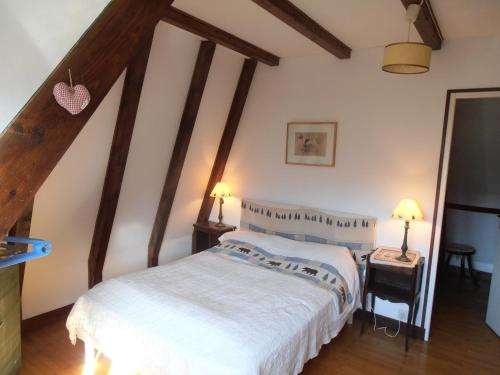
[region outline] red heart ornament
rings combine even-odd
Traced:
[[[69,87],[66,83],[60,82],[55,85],[53,90],[53,94],[57,102],[60,106],[64,108],[73,115],[79,114],[89,103],[91,98],[90,94],[86,87],[82,85],[77,85],[73,87]]]

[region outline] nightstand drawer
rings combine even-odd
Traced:
[[[404,290],[410,291],[411,287],[411,275],[396,273],[389,271],[380,269],[375,272],[370,273],[370,285],[385,285],[396,288]]]
[[[210,248],[219,244],[218,238],[223,234],[227,232],[234,231],[236,227],[229,225],[224,225],[220,226],[216,223],[212,222],[198,222],[193,225],[194,228],[192,240],[192,255]]]

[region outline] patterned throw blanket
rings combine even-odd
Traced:
[[[302,278],[312,283],[333,293],[338,299],[339,314],[341,314],[345,307],[352,302],[353,297],[344,278],[335,267],[329,264],[304,258],[283,256],[273,254],[263,249],[248,243],[235,240],[227,240],[216,246],[207,250],[215,254],[241,259],[252,265],[287,274]]]

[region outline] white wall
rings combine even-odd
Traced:
[[[122,84],[121,78],[115,85],[72,146],[37,194],[35,201],[31,236],[46,238],[54,242],[55,255],[27,265],[23,298],[23,314],[28,317],[74,302],[75,292],[86,288],[86,262],[91,235],[99,202],[95,198],[100,195]],[[2,48],[0,63],[0,133],[4,129],[107,4],[110,0],[48,0],[44,1],[30,0],[1,0],[0,5],[0,44]]]
[[[471,245],[476,249],[476,253],[473,257],[473,265],[475,270],[492,273],[495,259],[498,237],[498,229],[499,221],[496,215],[448,209],[446,213],[446,238],[449,243],[459,243]],[[458,256],[451,259],[451,265],[460,266],[460,260]]]
[[[224,177],[237,195],[336,209],[379,216],[378,243],[399,246],[402,235],[401,223],[391,220],[390,215],[399,198],[411,197],[420,201],[427,221],[413,225],[409,238],[411,246],[426,255],[428,251],[446,89],[500,85],[500,38],[446,43],[442,51],[434,53],[431,73],[413,77],[389,75],[380,71],[382,48],[354,51],[351,60],[338,60],[328,55],[305,58],[283,59],[279,68],[272,68],[259,64]],[[54,254],[28,265],[23,300],[24,316],[28,317],[71,303],[86,289],[87,258],[120,94],[119,81],[42,188],[36,199],[32,234],[55,242]],[[160,23],[155,37],[116,219],[104,272],[106,278],[143,267],[146,263],[146,246],[179,121],[198,46],[196,38]],[[4,127],[108,1],[37,2],[22,4],[9,0],[1,4],[1,25],[7,25],[5,32],[20,36],[14,41],[2,39],[2,45],[8,45],[8,60],[0,62],[3,72],[0,98],[2,118],[0,124]],[[162,263],[188,253],[191,224],[195,219],[241,65],[241,57],[218,47],[209,81],[181,180],[161,256]],[[336,168],[301,167],[284,164],[286,122],[296,120],[335,120],[339,122]],[[238,212],[237,198],[227,202],[228,221],[237,222]],[[30,6],[37,19],[18,20],[23,6]],[[383,313],[397,317],[398,310],[381,304]],[[61,24],[50,20],[62,22],[68,29],[60,33]],[[16,82],[21,82],[21,88],[16,92]]]
[[[48,257],[27,264],[23,297],[23,317],[27,318],[72,303],[87,290],[87,261],[117,114],[123,82],[123,74],[37,194],[35,204],[31,235],[53,241],[54,252]],[[133,271],[146,268],[148,242],[177,132],[200,43],[198,38],[160,22],[156,29],[142,93],[122,188],[103,273],[104,279]],[[190,254],[192,225],[196,219],[240,71],[243,58],[221,47],[217,47],[178,190],[160,256],[160,264]]]
[[[448,176],[447,202],[495,208],[500,207],[500,174],[497,169],[500,164],[500,98],[483,98],[481,99],[462,99],[457,101],[453,133],[453,144],[450,156],[450,164]],[[468,244],[475,247],[477,253],[473,256],[475,269],[486,272],[492,272],[495,257],[498,227],[498,219],[495,215],[455,210],[446,210],[446,237],[448,242],[455,242]],[[453,257],[452,264],[459,265],[458,257]]]
[[[0,63],[0,132],[4,130],[10,121],[28,100],[107,4],[110,0],[22,0],[1,0],[0,5],[0,45],[2,49]]]
[[[200,43],[199,39],[161,22],[157,27],[133,137],[116,216],[104,269],[104,277],[107,278],[147,267],[147,246],[170,159]],[[243,59],[221,47],[217,47],[190,144],[160,255],[160,264],[190,254],[192,226],[196,219],[237,82]]]
[[[55,168],[37,193],[35,198],[30,236],[36,238],[43,238],[53,243],[53,253],[46,257],[27,263],[22,296],[23,317],[27,318],[73,303],[76,297],[87,289],[88,279],[87,262],[105,174],[124,78],[123,73],[120,78]]]
[[[390,218],[393,209],[401,198],[410,197],[420,201],[426,221],[413,224],[409,236],[410,247],[428,256],[446,95],[446,89],[495,86],[500,86],[500,37],[445,43],[442,50],[433,53],[431,72],[417,76],[390,75],[380,70],[383,48],[355,50],[350,60],[338,60],[329,56],[283,59],[278,70],[259,65],[223,179],[231,186],[236,197],[247,197],[294,203],[378,216],[377,243],[399,247],[402,241],[403,224]],[[287,121],[313,121],[338,120],[337,156],[335,168],[285,165],[285,133]],[[406,310],[403,306],[393,306],[386,303],[378,303],[378,312],[397,318]],[[226,205],[227,222],[237,224],[238,199],[234,199]]]

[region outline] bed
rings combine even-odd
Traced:
[[[307,223],[294,227],[289,222],[280,227],[275,214],[272,226],[267,222],[271,213],[281,212],[280,220],[291,218],[303,208],[287,208],[249,201],[242,201],[241,230],[224,234],[221,244],[208,250],[163,266],[109,280],[98,285],[79,298],[68,317],[67,324],[72,342],[82,339],[88,347],[95,348],[127,369],[144,375],[153,374],[219,375],[298,374],[307,360],[316,356],[322,346],[336,336],[360,304],[360,275],[351,250],[317,234]],[[301,231],[312,232],[314,241],[292,239],[292,235],[305,236]],[[333,213],[322,213],[322,223],[328,216],[328,224]],[[350,220],[359,221],[360,217],[348,216]],[[315,220],[311,223],[319,223],[318,213]],[[367,238],[373,240],[371,233]]]

